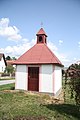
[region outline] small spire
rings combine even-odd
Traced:
[[[47,37],[47,36],[43,28],[40,28],[40,29],[36,35],[37,35],[37,44],[40,43],[46,44],[45,43],[47,44],[47,39],[46,41]]]
[[[47,38],[47,36],[43,28],[40,28],[40,29],[37,33],[36,35],[45,35]]]
[[[41,28],[43,28],[43,22],[41,22]]]

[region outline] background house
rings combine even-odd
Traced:
[[[35,45],[25,53],[17,60],[13,63],[16,64],[16,76],[15,89],[20,89],[32,91],[44,92],[45,93],[50,93],[54,95],[56,95],[60,93],[61,92],[62,84],[62,66],[63,66],[62,64],[56,56],[52,52],[47,46],[47,36],[44,30],[43,29],[42,27],[36,35],[37,35],[37,41]]]
[[[4,54],[2,53],[0,53],[0,73],[3,73],[5,69],[5,68],[7,65]]]

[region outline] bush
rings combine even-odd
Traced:
[[[2,73],[1,76],[2,77],[10,76],[10,74],[6,73]]]
[[[14,86],[9,89],[11,90],[15,90],[15,87]]]

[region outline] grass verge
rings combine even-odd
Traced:
[[[12,84],[0,85],[0,91],[8,90],[12,90],[14,88],[15,84],[13,82]]]
[[[10,87],[14,87],[14,84],[11,84],[7,85],[3,85],[1,89],[1,85],[0,88],[1,92],[0,93],[0,120],[80,120],[80,112],[78,108],[80,106],[77,106],[73,103],[67,103],[70,101],[66,99],[66,102],[63,104],[48,104],[46,101],[50,99],[50,97],[46,95],[32,94],[30,94],[26,92],[21,91],[17,92],[4,92],[3,90],[9,89],[8,90],[12,88]],[[68,97],[68,94],[65,96]],[[68,88],[67,91],[68,93]]]
[[[0,78],[0,81],[5,80],[15,80],[15,78]]]

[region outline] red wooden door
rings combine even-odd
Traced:
[[[33,91],[39,91],[39,67],[28,67],[28,90]]]

